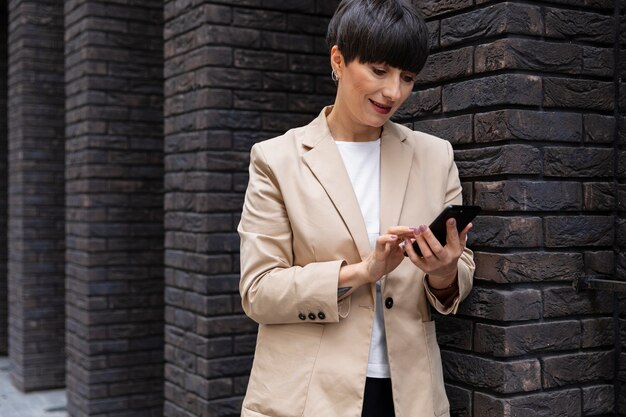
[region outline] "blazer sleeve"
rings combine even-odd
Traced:
[[[463,301],[469,294],[472,288],[475,265],[473,258],[473,252],[466,247],[458,260],[458,271],[459,293],[448,306],[444,306],[430,290],[427,284],[425,276],[423,283],[426,295],[432,306],[441,314],[455,314],[461,301]],[[446,196],[444,206],[453,204],[456,205],[462,204],[462,190],[457,167],[454,161],[454,154],[450,143],[446,142],[448,150],[448,164],[447,187]]]
[[[248,187],[246,192],[241,219],[239,223],[241,276],[239,288],[244,311],[252,319],[261,324],[274,324],[324,322],[339,322],[337,295],[339,270],[344,260],[311,263],[306,265],[294,265],[293,236],[290,220],[279,185],[278,179],[269,165],[261,147],[257,143],[251,150]]]

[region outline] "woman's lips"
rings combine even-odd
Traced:
[[[374,110],[381,114],[389,114],[392,108],[391,106],[386,106],[376,102],[370,99],[370,101],[373,105]]]

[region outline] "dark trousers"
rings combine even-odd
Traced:
[[[391,378],[371,378],[367,377],[366,381],[363,406],[362,413],[362,417],[395,417],[391,383]]]

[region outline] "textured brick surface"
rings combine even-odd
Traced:
[[[103,1],[77,0],[65,3],[66,127],[66,196],[67,353],[68,410],[71,416],[157,416],[162,414],[163,380],[163,195],[163,157],[162,2],[147,1],[130,4],[113,4]]]
[[[238,294],[239,242],[236,230],[245,192],[250,148],[254,143],[308,122],[326,105],[333,102],[334,86],[330,78],[330,68],[323,40],[328,20],[338,2],[308,0],[277,2],[264,0],[253,2],[227,2],[189,3],[183,9],[178,1],[165,2],[165,184],[165,361],[165,416],[238,416],[254,352],[256,324],[243,315]],[[440,106],[440,93],[425,92],[415,96],[404,108],[405,119]]]
[[[489,417],[526,417],[531,415],[534,417],[579,417],[583,415],[580,408],[581,394],[579,389],[571,389],[560,391],[554,391],[550,393],[536,393],[508,398],[500,398],[497,396],[481,393],[476,393],[474,400],[474,416]]]
[[[8,239],[11,243],[8,248],[9,324],[9,353],[11,365],[11,377],[15,385],[22,390],[44,389],[63,386],[65,369],[64,352],[64,206],[63,154],[64,142],[63,8],[59,1],[12,1],[9,5],[9,27],[8,158]]]
[[[468,245],[475,250],[476,270],[474,290],[460,308],[458,317],[437,317],[438,333],[455,409],[473,416],[556,416],[611,415],[614,402],[603,401],[611,395],[612,369],[616,369],[614,312],[618,305],[609,292],[574,292],[570,283],[589,274],[605,274],[626,280],[626,256],[622,256],[626,232],[619,218],[626,217],[624,148],[626,124],[616,121],[616,91],[621,102],[626,95],[613,75],[623,67],[625,35],[620,37],[619,53],[615,53],[615,20],[624,16],[625,3],[606,0],[551,0],[542,3],[478,1],[470,2],[426,2],[423,7],[435,37],[434,51],[418,81],[409,110],[401,120],[420,130],[447,138],[455,148],[455,158],[462,179],[464,200],[484,207],[469,236]],[[530,383],[524,381],[529,371],[539,369],[542,377]],[[498,385],[488,373],[495,368],[502,379]],[[626,389],[615,391],[620,399]]]
[[[7,83],[8,71],[7,53],[8,19],[8,9],[4,6],[0,8],[0,32],[0,355],[6,355],[8,352],[8,312],[7,253],[7,180],[8,176],[7,167],[7,154],[8,132],[7,119],[8,115],[7,111],[8,87]]]

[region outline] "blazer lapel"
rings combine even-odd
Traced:
[[[405,143],[406,136],[400,129],[390,122],[387,122],[383,128],[383,133],[381,139],[381,194],[380,227],[381,234],[384,234],[390,227],[398,225],[398,223],[403,205],[413,158],[412,148]]]
[[[306,147],[311,149],[303,155],[304,161],[323,187],[339,213],[351,235],[362,260],[371,252],[366,228],[357,198],[354,192],[343,161],[326,123],[326,115],[327,108],[325,108],[317,119],[312,122],[305,128],[302,143]]]

